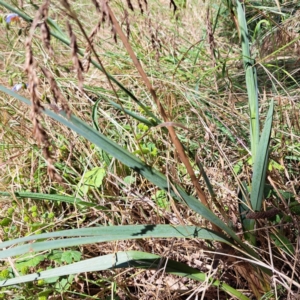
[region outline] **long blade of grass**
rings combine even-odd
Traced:
[[[258,147],[258,151],[259,155],[258,154],[254,163],[252,182],[251,195],[250,199],[252,208],[255,211],[260,211],[262,206],[262,202],[264,193],[266,173],[268,165],[269,149],[269,144],[272,126],[273,112],[274,106],[274,102],[272,99],[269,109],[265,123]]]
[[[276,246],[282,250],[288,255],[289,255],[293,258],[295,254],[295,249],[291,241],[284,235],[277,230],[274,229],[273,233],[270,234],[271,239],[273,240]]]
[[[31,252],[38,252],[46,250],[55,249],[94,243],[145,238],[171,238],[175,237],[180,238],[194,238],[222,242],[230,245],[231,241],[223,234],[216,233],[211,230],[193,226],[152,225],[128,225],[124,226],[103,226],[99,227],[75,229],[39,234],[7,241],[0,244],[0,249],[11,247],[12,245],[30,242],[27,244],[14,247],[0,252],[0,259],[25,254]],[[57,238],[59,239],[48,241],[43,241],[50,238]]]
[[[239,200],[239,212],[243,230],[244,236],[246,240],[251,242],[251,244],[255,245],[255,236],[253,230],[255,223],[256,222],[252,219],[248,219],[246,216],[250,209],[250,202],[246,195],[249,195],[249,191],[248,191],[246,182],[242,182],[238,196]]]
[[[246,74],[246,82],[248,97],[249,108],[250,118],[250,132],[251,146],[251,150],[253,161],[255,161],[259,139],[259,113],[258,96],[257,77],[254,59],[251,58],[249,36],[245,14],[244,10],[240,1],[234,1],[236,6],[236,15],[238,23],[240,36],[242,47],[243,63]]]
[[[107,97],[100,96],[96,93],[99,97],[98,101],[97,99],[93,107],[92,116],[93,122],[95,126],[98,123],[96,122],[97,116],[97,108],[99,103],[102,99],[103,98],[114,107],[119,110],[130,116],[140,122],[150,127],[155,126],[159,125],[158,124],[155,120],[150,121],[144,117],[130,110],[122,108],[122,106],[113,101],[106,98]],[[99,126],[97,125],[96,129],[99,130],[97,127]]]
[[[258,147],[258,153],[261,155],[257,155],[254,165],[253,171],[251,192],[250,197],[251,207],[255,212],[261,210],[262,206],[262,201],[264,197],[266,173],[267,172],[269,151],[268,150],[271,131],[272,125],[273,109],[274,105],[272,99],[269,109],[262,134],[260,140]],[[245,229],[249,232],[245,232],[245,237],[252,245],[256,245],[256,236],[257,235],[253,234],[255,226],[255,220],[251,219],[251,220],[245,218],[245,215],[242,219],[244,229]]]
[[[43,112],[50,117],[71,129],[117,159],[143,176],[158,187],[163,190],[170,193],[172,197],[180,201],[183,200],[193,210],[198,213],[206,219],[220,228],[230,236],[241,248],[245,250],[247,254],[254,257],[258,257],[256,253],[248,246],[240,240],[240,239],[231,228],[227,226],[224,222],[197,199],[187,194],[183,188],[175,184],[171,187],[168,180],[163,174],[146,164],[138,158],[86,124],[75,116],[71,115],[70,120],[67,119],[66,115],[62,110],[59,115],[47,109]],[[0,90],[28,105],[32,105],[29,100],[14,92],[0,85]]]
[[[96,205],[93,203],[87,202],[75,197],[56,194],[53,194],[35,193],[18,191],[13,193],[15,197],[22,198],[29,198],[39,200],[48,200],[60,202],[64,202],[69,203],[75,205],[81,205],[85,207],[92,207],[97,209],[106,210],[108,209],[104,206]],[[7,197],[11,197],[12,193],[0,191],[0,196]]]
[[[128,251],[126,252],[118,252],[116,253],[93,258],[74,263],[69,265],[32,274],[10,279],[0,282],[0,286],[4,287],[5,286],[18,284],[38,280],[73,274],[77,274],[85,272],[92,272],[120,268],[130,268],[134,267],[144,269],[159,269],[162,258],[157,255],[144,252],[134,251]],[[226,284],[209,276],[199,271],[184,264],[168,259],[166,264],[164,264],[166,272],[179,276],[188,278],[202,282],[206,281],[211,285],[220,289],[232,296],[238,297],[238,299],[249,300],[245,295]]]

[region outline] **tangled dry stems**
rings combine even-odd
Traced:
[[[158,223],[168,223],[177,224],[183,220],[188,224],[202,225],[202,220],[180,204],[176,203],[176,208],[182,220],[178,220],[178,213],[159,210],[151,197],[154,187],[141,178],[137,179],[139,186],[129,190],[122,189],[122,180],[115,177],[115,173],[122,175],[122,167],[116,164],[114,168],[109,175],[101,192],[93,192],[100,202],[111,206],[112,215],[108,217],[107,213],[94,211],[83,213],[77,211],[74,215],[74,225],[83,216],[87,217],[86,222],[82,226],[91,224],[96,220],[104,220],[112,224]],[[237,210],[234,179],[230,175],[230,166],[227,162],[239,156],[236,149],[228,145],[228,142],[221,140],[219,144],[226,158],[221,155],[217,160],[214,154],[216,150],[215,141],[220,140],[219,134],[211,125],[211,121],[203,114],[200,116],[211,132],[206,140],[207,144],[204,150],[207,152],[205,156],[201,155],[202,162],[217,189],[217,198],[229,208],[233,223],[238,228]],[[139,241],[114,244],[104,244],[84,247],[86,257],[126,249],[142,249],[146,251],[159,253],[163,256],[188,263],[206,272],[210,271],[207,265],[202,269],[201,263],[208,261],[208,265],[212,265],[212,258],[208,254],[202,257],[193,255],[195,249],[203,249],[208,246],[198,241],[183,242],[179,240],[172,241],[158,240]],[[125,275],[121,272],[113,274],[121,288],[120,297],[125,297],[152,299],[174,299],[182,297],[177,290],[172,290],[172,285],[168,281],[176,280],[172,277],[162,277],[160,271],[139,273],[132,271],[134,276]],[[33,57],[32,44],[33,33],[31,33],[26,43],[27,54],[26,59],[26,71],[28,75],[29,90],[33,104],[33,110],[31,115],[34,131],[34,137],[43,148],[45,157],[48,162],[48,171],[52,179],[59,182],[62,180],[53,168],[53,155],[50,151],[50,141],[39,119],[43,105],[40,100],[38,89],[42,85],[36,74],[37,62]],[[50,71],[43,67],[42,71],[49,84],[42,87],[51,91],[55,107],[59,106],[69,114],[71,111],[54,77]],[[283,254],[275,251],[270,254],[267,250],[264,257],[268,261],[270,255],[274,255],[273,262],[283,272],[295,277],[299,273],[298,266],[289,265],[290,258],[282,259]],[[42,30],[48,11],[49,2],[45,1],[45,5],[37,14],[32,26],[41,26],[45,48],[51,53],[50,40],[46,25]],[[231,265],[221,259],[219,268],[222,278],[233,285],[237,284],[241,288],[247,288],[246,282],[238,282]],[[89,144],[82,145],[74,140],[71,160],[78,161],[84,151],[94,166],[100,161],[95,153],[90,154]],[[227,90],[223,94],[215,95],[216,106],[209,107],[225,124],[230,124],[229,119],[232,113],[241,116],[240,112],[236,113],[224,106],[224,112],[220,113],[217,106],[227,95]],[[74,111],[85,119],[89,118],[83,113],[90,108],[90,103],[80,104],[81,99],[80,95],[75,95],[73,88],[67,87],[63,92],[72,94]],[[170,157],[167,161],[167,168],[170,168],[173,177],[182,180],[174,169],[173,164],[178,165],[178,160],[171,144],[167,142],[167,152]],[[78,47],[73,38],[72,55],[74,67],[77,74],[79,86],[83,84],[83,77],[78,75],[78,67],[82,73],[83,68],[78,57],[74,53]],[[268,238],[265,234],[268,222],[264,220],[260,222],[259,237],[264,252],[268,248]],[[191,111],[190,116],[197,128],[194,133],[198,139],[203,138],[206,133],[201,129],[202,125]],[[298,177],[293,173],[289,174],[291,187],[296,194]],[[93,46],[100,29],[100,20],[90,35]],[[176,92],[176,97],[180,96],[181,105],[187,105],[187,100],[181,95],[186,94],[187,88],[180,86],[184,93]],[[170,89],[177,89],[170,81],[168,85],[162,84],[162,92],[169,94]],[[104,132],[109,132],[110,121],[103,118],[102,128]],[[92,289],[92,284],[81,284],[81,291],[87,292]],[[80,165],[75,166],[68,160],[68,167],[77,169],[76,174],[81,175]],[[245,165],[241,177],[249,178],[249,168]],[[184,286],[190,288],[198,286],[195,282],[187,282],[183,281]],[[108,110],[116,116],[123,116],[120,112],[107,106]],[[63,207],[65,216],[74,212],[72,208]],[[101,0],[101,11],[106,11],[105,16],[109,15],[108,9]],[[153,50],[159,42],[154,41],[154,34],[150,33]],[[193,185],[186,178],[185,185],[193,192]],[[89,63],[91,50],[89,46],[86,46],[87,59]],[[293,229],[288,225],[284,225],[286,230],[293,236]],[[112,275],[108,272],[102,275],[108,279]],[[69,29],[71,40],[74,35],[73,30]],[[112,200],[108,203],[106,195],[112,196]],[[204,95],[212,105],[214,100]],[[148,21],[148,26],[152,27],[154,22]],[[285,98],[288,104],[292,103],[289,98]],[[275,170],[272,174],[281,177]],[[141,84],[141,80],[137,79],[135,83]],[[64,134],[64,128],[57,129]],[[296,125],[289,122],[291,128]],[[234,95],[240,100],[240,95]],[[163,135],[156,138],[163,139]],[[59,140],[53,142],[58,145]],[[159,169],[164,167],[158,164]],[[294,256],[295,262],[299,259]],[[72,224],[69,219],[67,224]],[[176,114],[180,117],[180,111]],[[96,278],[97,274],[91,274]],[[144,296],[146,292],[150,295]],[[149,29],[145,27],[145,32]],[[87,82],[90,78],[85,78]],[[281,179],[283,184],[285,179]],[[221,182],[218,187],[217,182]],[[214,141],[211,136],[215,137]],[[122,283],[123,279],[126,284]]]

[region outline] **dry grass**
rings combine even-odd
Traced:
[[[210,43],[201,40],[207,16],[202,1],[187,1],[187,7],[174,16],[167,2],[160,7],[156,1],[148,1],[148,9],[143,1],[132,2],[135,12],[130,12],[130,7],[116,5],[114,11],[123,27],[123,31],[131,34],[130,41],[143,69],[156,91],[157,98],[154,102],[141,77],[120,41],[114,42],[115,32],[111,32],[111,24],[100,25],[96,17],[87,13],[93,10],[93,4],[84,2],[73,3],[72,7],[88,36],[92,37],[90,45],[84,38],[79,25],[72,21],[68,26],[72,42],[71,51],[53,39],[49,42],[48,29],[43,22],[42,39],[37,31],[17,34],[22,24],[11,24],[9,31],[2,26],[0,43],[1,55],[6,58],[0,64],[1,71],[0,84],[5,86],[21,82],[30,82],[30,88],[19,92],[36,104],[33,113],[15,100],[1,93],[0,138],[1,142],[0,163],[0,191],[21,190],[78,195],[85,172],[95,167],[106,167],[104,184],[98,189],[92,189],[82,197],[85,201],[105,206],[106,210],[70,206],[66,204],[36,203],[32,200],[9,199],[0,203],[1,216],[5,215],[10,203],[14,203],[15,210],[10,231],[1,233],[1,240],[43,230],[55,230],[103,225],[154,224],[184,224],[205,225],[204,220],[181,203],[171,201],[166,208],[157,205],[157,188],[112,158],[105,162],[105,155],[72,132],[47,118],[40,119],[39,112],[42,106],[71,112],[92,125],[91,110],[95,102],[95,91],[103,98],[100,103],[98,125],[101,132],[132,152],[139,150],[142,143],[154,143],[160,154],[156,156],[141,154],[141,158],[164,173],[174,181],[184,185],[191,194],[196,194],[193,183],[179,157],[169,136],[160,128],[153,128],[146,132],[139,132],[137,121],[129,118],[109,104],[106,98],[138,113],[144,114],[117,86],[108,81],[106,75],[90,65],[90,57],[96,52],[103,67],[140,99],[158,116],[165,109],[166,119],[183,124],[190,130],[175,128],[180,140],[189,149],[198,156],[215,190],[217,202],[208,204],[215,208],[219,203],[224,209],[238,235],[242,234],[238,213],[237,181],[251,178],[247,137],[248,118],[244,85],[235,74],[242,71],[236,65],[237,49],[227,56],[226,50],[219,55],[231,65],[225,77],[221,77],[220,64],[211,62],[214,48],[230,49],[234,48],[216,33],[210,36]],[[203,294],[203,299],[225,299],[225,295],[205,283],[201,284],[188,279],[164,274],[164,264],[158,271],[122,270],[78,275],[69,292],[62,293],[65,298],[105,299],[116,286],[116,295],[121,299],[195,299]],[[223,250],[219,246],[197,240],[182,240],[150,239],[100,244],[79,247],[85,258],[126,250],[140,250],[158,254],[166,258],[186,263],[251,295],[249,284],[235,272],[239,266],[222,253],[217,259],[210,252]],[[266,98],[276,97],[279,108],[275,115],[273,160],[285,169],[274,169],[268,173],[277,188],[291,192],[296,198],[299,193],[299,161],[285,158],[299,155],[300,149],[297,86],[285,92],[266,88],[261,96],[262,112],[265,111]],[[297,262],[299,257],[291,257],[271,244],[269,234],[273,225],[267,220],[259,220],[258,225],[260,249],[256,249],[269,264],[272,256],[274,266],[284,274],[296,278],[300,271]],[[48,14],[63,27],[69,17],[57,3]],[[292,215],[293,223],[278,224],[292,241],[295,234],[294,224],[299,221],[297,216]],[[41,215],[46,212],[55,214],[52,222],[41,228],[33,229],[31,223],[45,223]],[[35,204],[42,214],[34,218],[29,212]],[[273,52],[266,39],[263,50],[266,56]],[[243,162],[239,174],[234,176],[233,169],[239,162]],[[76,49],[84,49],[85,57],[80,61]],[[200,186],[208,194],[204,179],[200,178]],[[132,184],[124,182],[127,176],[135,176]],[[273,206],[275,199],[270,197],[266,205]],[[199,79],[200,83],[198,91],[193,90]],[[289,298],[297,291],[290,288]],[[36,20],[42,21],[41,11]],[[201,173],[194,168],[197,177]],[[138,13],[143,6],[143,15]],[[39,144],[44,145],[44,153]]]

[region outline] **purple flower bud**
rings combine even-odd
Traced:
[[[18,92],[19,90],[23,88],[23,83],[17,83],[19,84],[15,84],[12,89],[12,91]]]
[[[19,15],[15,13],[11,13],[7,15],[5,19],[6,23],[8,23],[8,24],[15,21],[19,21],[20,19]]]

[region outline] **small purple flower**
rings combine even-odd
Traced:
[[[20,83],[16,84],[15,84],[12,89],[12,91],[13,91],[17,92],[23,88],[27,88],[28,84]]]
[[[14,13],[11,13],[7,15],[5,19],[6,23],[8,23],[8,24],[12,22],[16,21],[16,22],[20,20],[20,18],[18,14]]]

